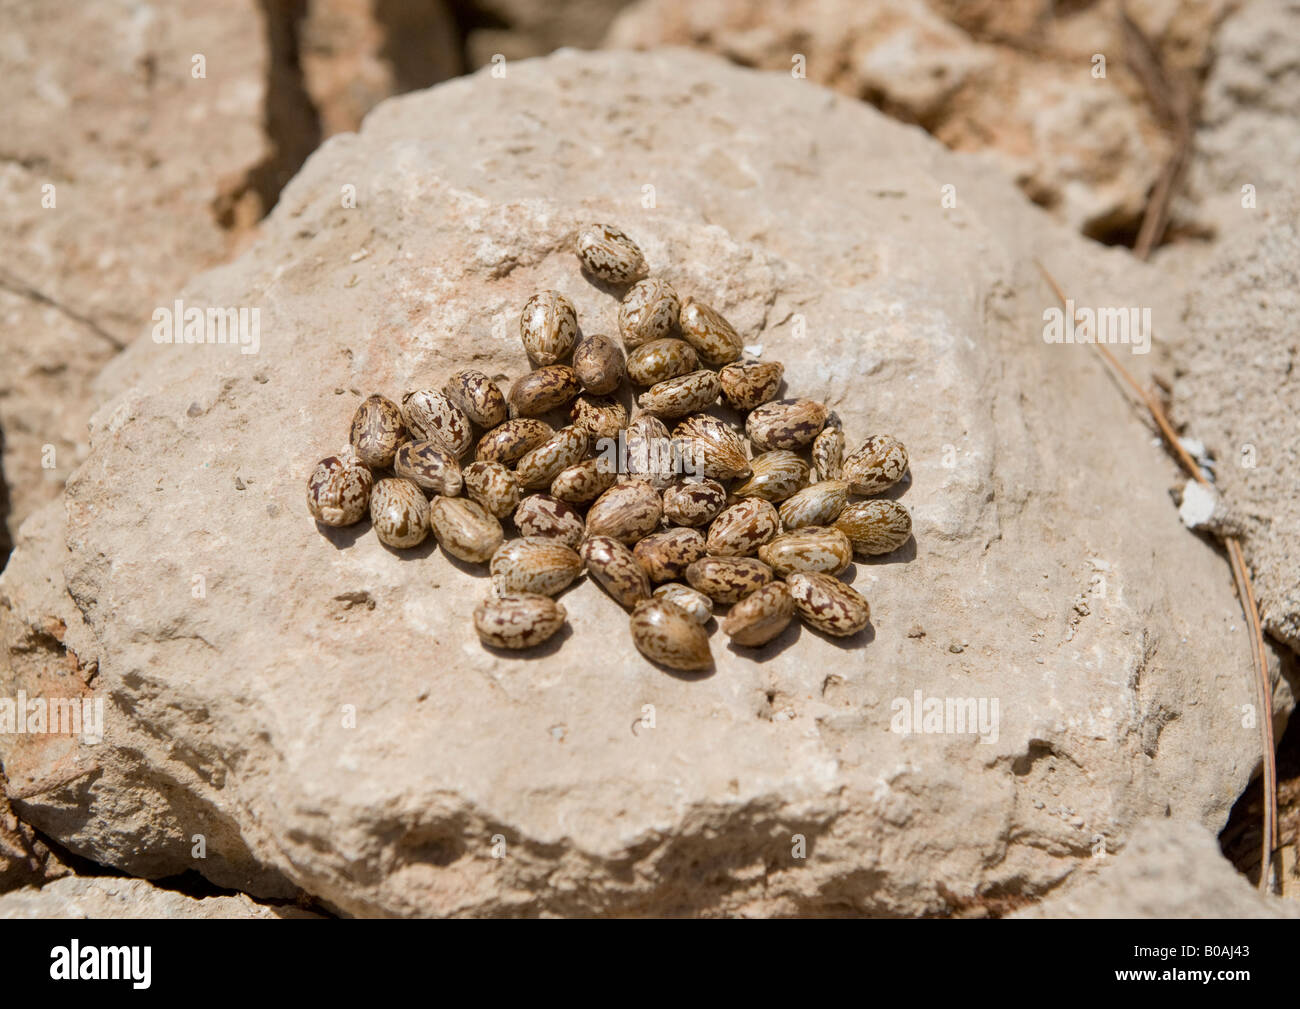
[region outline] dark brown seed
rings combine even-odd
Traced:
[[[539,368],[519,378],[512,386],[508,395],[508,401],[513,414],[520,417],[535,417],[563,406],[580,394],[581,388],[574,370],[566,365],[553,365]]]
[[[721,627],[736,645],[748,647],[757,647],[771,641],[782,633],[794,617],[795,607],[788,587],[782,582],[773,582],[757,590],[734,605],[722,622]]]
[[[704,538],[697,530],[688,528],[675,528],[650,534],[637,542],[634,548],[634,555],[646,570],[652,582],[656,583],[681,579],[690,564],[704,556],[706,551]]]
[[[713,664],[707,633],[682,607],[664,599],[650,599],[637,604],[630,619],[630,627],[634,643],[640,652],[652,661],[676,670],[697,671],[709,669]]]
[[[581,337],[574,350],[572,366],[579,382],[586,391],[594,395],[606,395],[614,392],[619,386],[625,374],[625,365],[623,351],[615,341],[602,334],[592,334]]]
[[[656,339],[639,346],[629,354],[627,361],[627,376],[635,385],[651,386],[699,369],[698,355],[692,346],[684,341],[675,339]]]
[[[486,433],[480,440],[476,452],[476,458],[481,461],[511,464],[552,437],[555,432],[549,424],[534,418],[516,418],[507,421]]]
[[[713,366],[726,364],[739,358],[743,350],[743,341],[737,332],[723,316],[710,307],[689,297],[682,304],[679,321],[683,337],[696,349],[703,363]]]
[[[629,546],[658,528],[662,512],[662,498],[648,482],[641,480],[633,480],[612,486],[599,497],[591,507],[587,516],[588,534],[595,536],[610,536]]]
[[[650,597],[650,582],[646,571],[627,546],[612,537],[604,536],[591,536],[581,544],[579,553],[589,572],[602,587],[621,605],[629,609],[639,602]]]

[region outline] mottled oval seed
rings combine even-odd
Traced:
[[[507,404],[503,392],[487,374],[474,369],[463,369],[453,374],[443,385],[442,393],[474,423],[485,429],[489,429],[503,423],[507,417]]]
[[[310,475],[307,488],[307,501],[310,512],[316,520],[325,525],[335,527],[351,525],[361,520],[366,513],[373,485],[373,474],[357,457],[349,455],[343,458],[332,456],[321,460]]]
[[[649,483],[643,480],[632,480],[612,486],[594,502],[587,515],[587,531],[592,536],[608,536],[630,545],[652,532],[658,527],[662,513],[662,498]]]
[[[627,427],[628,419],[626,408],[615,399],[608,397],[596,397],[583,394],[574,401],[569,412],[574,427],[584,431],[593,439],[608,438],[616,438],[621,430]]]
[[[439,442],[457,458],[463,457],[473,443],[473,429],[468,416],[455,405],[449,397],[435,390],[425,389],[408,392],[402,397],[402,415],[413,439]]]
[[[488,561],[503,541],[504,534],[498,519],[477,502],[467,498],[439,496],[434,498],[429,507],[429,522],[440,545],[448,554],[466,562],[481,563]]]
[[[817,572],[835,575],[844,571],[852,561],[852,547],[847,536],[840,530],[833,527],[809,526],[780,534],[758,549],[759,558],[772,567],[782,578],[794,572]]]
[[[516,464],[515,472],[518,480],[525,489],[534,489],[548,487],[557,474],[566,467],[581,460],[587,453],[590,446],[590,440],[587,432],[576,427],[568,427],[557,432],[543,444],[525,454]]]
[[[638,404],[643,410],[663,417],[674,418],[704,410],[716,401],[720,391],[719,381],[716,373],[709,370],[699,370],[656,384],[638,398]]]
[[[786,580],[797,611],[804,620],[815,629],[832,636],[841,637],[853,634],[863,629],[870,622],[870,608],[867,600],[852,587],[827,574],[816,572],[796,572],[789,575]]]
[[[616,342],[604,335],[592,334],[581,337],[573,353],[572,366],[579,382],[586,391],[594,395],[605,395],[613,392],[619,387],[625,373],[625,364],[623,352]]]
[[[637,604],[630,617],[630,626],[634,644],[643,655],[652,661],[676,670],[697,671],[709,669],[713,664],[707,633],[684,609],[664,599],[650,599]]]
[[[400,446],[395,454],[393,466],[396,474],[411,480],[426,491],[453,496],[460,494],[462,487],[462,473],[456,457],[444,448],[440,441],[407,441]]]
[[[370,497],[369,508],[372,525],[380,541],[394,548],[408,548],[416,546],[425,539],[429,531],[430,508],[423,491],[416,484],[406,479],[397,477],[382,479],[375,483]]]
[[[598,457],[581,461],[566,468],[557,475],[551,485],[550,492],[553,497],[569,503],[580,504],[594,501],[617,481],[616,467],[604,457]]]
[[[811,452],[812,462],[819,481],[840,480],[842,473],[842,466],[845,447],[845,437],[842,429],[831,424],[828,419],[827,425],[814,440]]]
[[[806,526],[824,526],[832,524],[848,504],[849,484],[841,480],[823,480],[798,491],[780,505],[779,513],[783,528],[790,530]]]
[[[512,463],[553,436],[554,430],[549,424],[535,418],[517,418],[507,421],[486,433],[479,441],[476,452],[476,458],[481,461],[508,464]]]
[[[621,605],[629,609],[637,603],[650,597],[650,582],[646,571],[627,546],[612,537],[604,536],[591,536],[582,543],[579,553],[589,572],[600,585]]]
[[[750,497],[742,500],[726,509],[714,520],[709,529],[707,539],[707,549],[709,554],[720,557],[740,557],[752,555],[778,532],[780,524],[777,510],[770,502],[758,497]]]
[[[842,469],[842,478],[850,483],[853,493],[863,495],[882,493],[900,481],[908,468],[908,458],[906,450],[901,442],[889,435],[877,435],[867,439],[860,448],[844,459]]]
[[[674,463],[674,449],[667,427],[657,417],[644,413],[637,416],[629,425],[626,433],[623,463],[628,474],[647,479],[656,489],[661,491],[675,480],[677,475]]]
[[[592,274],[611,283],[620,284],[630,283],[644,276],[648,271],[647,265],[640,249],[634,241],[620,229],[608,224],[592,224],[580,229],[577,244],[577,253],[583,267]]]
[[[911,517],[906,508],[897,502],[889,500],[858,501],[848,506],[836,520],[835,527],[843,532],[849,539],[854,550],[868,556],[887,554],[901,547],[911,537],[912,525]]]
[[[711,478],[699,481],[685,480],[669,487],[663,491],[663,513],[670,521],[678,525],[694,527],[706,525],[718,515],[726,504],[727,496],[725,489]]]
[[[523,345],[531,360],[542,366],[552,365],[562,360],[573,350],[578,331],[577,315],[573,305],[562,293],[551,289],[533,294],[525,304],[520,317],[520,334]]]
[[[794,617],[795,607],[788,587],[783,582],[773,582],[757,590],[734,605],[721,623],[721,628],[735,644],[747,647],[757,647],[771,641],[782,633]]]
[[[545,494],[534,494],[526,497],[521,501],[513,516],[513,523],[522,536],[548,538],[562,543],[575,550],[581,542],[585,533],[585,525],[581,515],[572,505]]]
[[[708,414],[697,413],[689,416],[676,425],[673,434],[675,438],[692,441],[700,445],[704,476],[715,480],[726,481],[747,476],[751,472],[742,437],[732,427],[721,420]]]
[[[350,442],[360,461],[368,466],[377,468],[390,466],[398,446],[407,438],[407,431],[403,421],[402,412],[395,403],[378,394],[371,394],[359,405],[352,419],[350,430]]]
[[[712,616],[713,602],[707,595],[684,584],[673,582],[667,582],[654,589],[653,598],[658,598],[675,604],[683,609],[701,626],[707,625]]]
[[[799,449],[810,444],[822,430],[829,412],[825,405],[810,399],[782,399],[765,403],[755,408],[746,419],[746,432],[756,449],[763,451]]]
[[[774,575],[770,567],[756,558],[748,557],[704,557],[689,566],[686,573],[687,580],[691,586],[704,593],[717,603],[734,603],[774,580]]]
[[[739,358],[743,350],[743,341],[737,332],[723,316],[708,306],[689,297],[682,303],[679,318],[680,326],[684,339],[695,348],[704,363],[714,366],[726,364]]]
[[[492,556],[489,568],[494,587],[499,594],[530,593],[552,596],[564,589],[581,573],[583,565],[577,552],[557,540],[545,537],[526,537],[503,543]]]
[[[657,278],[649,278],[636,283],[625,295],[620,306],[618,317],[619,330],[625,346],[630,350],[655,340],[667,337],[677,323],[680,310],[680,301],[674,289],[664,280]]]
[[[501,462],[476,461],[461,471],[465,493],[499,519],[511,513],[520,502],[521,490],[514,473]]]
[[[719,374],[722,396],[728,405],[741,412],[749,411],[777,397],[783,379],[784,367],[778,362],[737,362],[722,368]]]
[[[549,639],[563,626],[567,615],[564,607],[548,596],[536,594],[518,593],[487,599],[475,609],[473,618],[476,630],[483,643],[493,647],[514,650],[534,647]]]
[[[809,467],[796,453],[785,450],[776,450],[759,455],[750,460],[752,473],[750,477],[731,491],[731,498],[760,497],[773,502],[780,502],[790,497],[808,483]]]
[[[694,348],[683,340],[662,338],[649,341],[639,346],[627,356],[627,376],[635,385],[651,386],[699,369],[698,357]]]
[[[683,527],[652,533],[637,542],[634,548],[634,555],[646,570],[652,582],[657,583],[682,578],[690,564],[704,556],[706,552],[705,539],[697,530]]]
[[[538,416],[563,406],[580,394],[581,388],[574,370],[566,365],[554,365],[539,368],[521,377],[512,385],[507,398],[512,415],[525,418]]]

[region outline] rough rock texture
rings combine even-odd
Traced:
[[[1215,837],[1199,824],[1175,819],[1153,818],[1137,824],[1123,850],[1112,857],[1096,858],[1061,890],[1035,906],[1015,913],[1014,918],[1122,918],[1177,919],[1300,918],[1300,904],[1260,894],[1221,855]]]
[[[148,919],[199,918],[203,919],[317,917],[295,908],[284,908],[260,904],[243,895],[194,898],[178,892],[159,888],[145,880],[116,877],[68,877],[37,888],[27,887],[0,896],[0,919]]]
[[[5,791],[5,780],[0,773],[0,893],[28,883],[38,883],[65,875],[70,871],[28,825],[19,820],[13,811]]]
[[[471,66],[480,67],[491,63],[496,53],[512,60],[544,55],[560,47],[594,48],[599,46],[613,19],[630,0],[459,0],[457,5],[462,23],[466,28],[466,50]]]
[[[1054,302],[1031,263],[1042,256],[1080,303],[1147,304],[1157,274],[1054,225],[992,171],[859,103],[783,74],[760,74],[682,51],[648,54],[567,52],[515,65],[504,81],[483,73],[379,105],[358,134],[333,137],[285,191],[257,246],[186,288],[188,303],[260,307],[261,351],[137,342],[104,372],[88,458],[69,485],[66,515],[53,505],[29,522],[0,588],[7,639],[57,628],[0,666],[0,697],[23,685],[94,694],[108,701],[105,741],[0,736],[0,761],[27,790],[22,815],[76,852],[148,877],[195,868],[217,883],[267,897],[306,891],[349,915],[943,913],[1012,909],[1059,885],[1102,841],[1116,848],[1141,817],[1171,815],[1217,830],[1260,759],[1257,731],[1243,726],[1251,659],[1226,563],[1180,523],[1167,491],[1177,474],[1086,347],[1045,344],[1042,312]],[[528,366],[514,333],[519,307],[539,287],[566,292],[588,331],[614,332],[617,300],[582,278],[570,246],[580,221],[613,220],[639,240],[655,273],[722,310],[764,359],[784,361],[788,389],[829,402],[854,440],[887,430],[910,446],[915,546],[855,568],[854,583],[872,600],[873,630],[839,643],[794,626],[753,660],[712,637],[718,670],[702,680],[665,675],[633,651],[624,614],[587,579],[564,595],[572,630],[526,659],[488,654],[472,634],[470,615],[487,581],[430,546],[399,558],[364,527],[323,535],[307,517],[303,485],[316,460],[338,448],[359,398],[434,383],[463,365],[514,378]],[[997,735],[891,733],[898,708],[922,697],[996,700]],[[356,209],[340,206],[340,185],[358,184]],[[939,207],[940,185],[956,186],[957,208]],[[207,859],[190,860],[193,834],[206,837]]]

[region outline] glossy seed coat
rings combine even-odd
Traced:
[[[383,396],[372,394],[360,404],[354,414],[350,429],[350,444],[362,463],[374,469],[391,466],[397,448],[408,436],[402,413],[397,405]]]
[[[573,352],[572,364],[576,377],[585,391],[593,395],[606,395],[612,393],[619,387],[625,374],[625,363],[623,351],[614,340],[602,334],[592,334],[581,337]]]
[[[520,485],[526,489],[536,489],[548,487],[557,474],[564,468],[577,462],[584,458],[590,446],[590,439],[586,431],[575,427],[568,427],[557,432],[544,443],[526,453],[516,464],[515,473]]]
[[[657,278],[649,278],[636,283],[624,297],[620,306],[618,317],[619,328],[625,347],[632,350],[652,341],[667,337],[677,324],[680,308],[680,301],[674,289],[667,282]]]
[[[723,399],[729,406],[741,412],[746,412],[773,399],[778,395],[784,372],[783,365],[778,362],[735,362],[721,369],[719,377]]]
[[[614,465],[601,456],[581,461],[562,470],[552,482],[550,492],[553,497],[572,504],[584,504],[594,500],[616,483],[617,473]]]
[[[503,392],[488,375],[475,369],[462,369],[449,377],[442,387],[442,393],[475,424],[485,429],[489,429],[503,423],[507,417],[507,404]]]
[[[484,434],[477,445],[476,456],[478,461],[497,462],[508,465],[515,462],[528,452],[542,444],[554,435],[554,429],[546,422],[533,418],[522,417],[506,421]]]
[[[781,634],[794,618],[795,608],[789,588],[782,582],[773,582],[755,591],[734,605],[721,623],[721,628],[735,644],[747,647],[757,647],[767,643]]]
[[[842,473],[842,468],[845,446],[845,438],[842,428],[833,425],[828,421],[827,425],[814,440],[811,452],[813,466],[819,481],[840,480]]]
[[[783,399],[766,402],[752,410],[746,419],[746,432],[756,450],[763,451],[799,449],[811,444],[823,428],[829,411],[825,405],[810,399]]]
[[[467,498],[439,496],[434,498],[429,507],[429,521],[440,546],[449,554],[463,561],[474,563],[486,563],[504,541],[504,533],[498,519],[477,502]]]
[[[521,497],[521,489],[514,473],[504,464],[497,462],[476,461],[461,471],[465,493],[499,519],[513,512],[518,505]]]
[[[574,427],[584,431],[594,440],[605,438],[617,438],[619,432],[627,427],[628,419],[626,408],[616,399],[609,397],[599,397],[583,394],[576,398],[570,408],[569,415]]]
[[[581,515],[573,505],[545,494],[534,494],[526,497],[521,501],[513,516],[513,523],[522,536],[548,538],[562,543],[575,550],[581,542],[585,533],[585,524]]]
[[[573,304],[559,291],[545,290],[532,295],[525,304],[520,317],[520,329],[521,341],[530,359],[540,366],[553,365],[567,357],[573,349],[578,332],[577,316]]]
[[[553,365],[539,368],[521,377],[513,383],[507,397],[512,416],[527,418],[539,416],[567,404],[581,393],[581,387],[574,371],[569,365]]]
[[[691,345],[679,339],[661,338],[640,345],[629,354],[627,360],[627,375],[630,381],[639,386],[650,386],[698,370],[699,366],[698,355]]]
[[[689,566],[686,573],[688,584],[709,596],[716,603],[734,603],[774,580],[775,576],[770,567],[759,560],[751,557],[704,557]]]
[[[475,628],[483,643],[496,648],[515,650],[533,647],[546,641],[562,628],[567,615],[564,607],[548,596],[536,594],[516,593],[496,597],[486,600],[475,609],[473,617]]]
[[[608,282],[616,284],[627,284],[644,277],[648,270],[643,254],[631,237],[615,226],[606,224],[591,224],[581,229],[578,236],[577,253],[583,267],[592,274]]]
[[[911,536],[912,526],[911,516],[904,506],[892,500],[858,501],[848,506],[836,520],[835,527],[843,532],[849,539],[855,551],[868,556],[888,554],[904,545]]]
[[[566,588],[582,572],[583,564],[577,552],[557,540],[545,537],[525,537],[503,543],[492,556],[489,567],[494,587],[499,594],[530,593],[552,596]]]
[[[660,495],[647,481],[632,480],[612,486],[594,502],[587,515],[587,532],[593,536],[610,536],[629,546],[658,528],[662,512],[662,501]]]
[[[460,494],[462,487],[462,472],[455,456],[443,447],[442,442],[428,441],[407,441],[400,446],[395,454],[393,467],[396,474],[411,480],[426,491],[453,496]]]
[[[682,578],[690,564],[704,556],[706,552],[705,540],[698,530],[682,527],[652,533],[638,541],[634,548],[634,555],[644,568],[653,583],[665,582]]]
[[[329,456],[319,462],[308,479],[307,500],[309,510],[315,519],[324,525],[338,527],[354,524],[366,515],[373,486],[373,474],[356,456],[350,454],[345,457]]]
[[[901,480],[908,468],[908,458],[906,450],[901,442],[889,435],[877,435],[867,439],[861,447],[843,460],[842,478],[850,483],[853,493],[863,495],[877,494],[889,489]]]
[[[667,582],[653,589],[653,598],[659,598],[675,604],[682,608],[701,626],[707,625],[712,616],[713,602],[707,595],[687,585],[676,582]]]
[[[723,511],[710,525],[707,538],[708,554],[719,557],[742,557],[752,555],[779,531],[780,525],[777,509],[769,501],[756,497],[743,499]]]
[[[704,363],[715,367],[737,360],[743,352],[743,341],[732,325],[719,313],[707,305],[688,297],[682,304],[679,317],[679,324],[684,339],[694,347]]]
[[[665,489],[663,493],[663,512],[669,521],[677,525],[695,527],[708,525],[726,506],[727,494],[722,485],[710,478],[698,481],[684,480]]]
[[[806,526],[824,526],[832,524],[849,502],[849,484],[841,480],[823,480],[800,490],[781,503],[779,510],[780,518],[784,529],[791,530]]]
[[[726,481],[749,476],[750,466],[740,434],[724,421],[706,413],[695,413],[681,420],[674,429],[673,436],[682,441],[688,440],[698,444],[702,450],[699,455],[703,462],[702,475],[711,479]]]
[[[627,546],[612,537],[604,536],[591,536],[580,545],[579,554],[589,573],[619,605],[629,609],[637,603],[650,597],[650,580],[644,568]]]
[[[473,444],[473,429],[469,417],[444,394],[432,389],[410,391],[402,397],[402,413],[407,427],[413,439],[438,442],[457,458],[464,456]]]
[[[375,483],[370,497],[369,508],[372,525],[380,541],[389,546],[401,549],[417,546],[425,539],[429,531],[430,508],[424,493],[415,483],[403,478],[395,477],[382,479]]]
[[[777,450],[763,453],[750,460],[752,475],[731,490],[731,498],[760,497],[773,502],[785,501],[808,483],[809,467],[796,453],[786,450]]]
[[[645,657],[663,666],[682,671],[701,671],[713,667],[707,632],[684,609],[665,599],[648,599],[637,604],[630,618],[630,627],[634,644]]]
[[[798,613],[810,626],[831,636],[841,637],[854,634],[866,627],[870,620],[870,609],[867,601],[857,590],[828,574],[795,572],[789,575],[786,580]]]
[[[638,405],[647,412],[670,419],[705,410],[715,402],[720,392],[720,384],[716,373],[709,370],[698,370],[654,385],[638,398]]]
[[[809,526],[782,533],[758,549],[758,556],[783,578],[794,572],[817,572],[835,575],[845,570],[852,561],[853,551],[848,538],[841,530],[831,527]]]

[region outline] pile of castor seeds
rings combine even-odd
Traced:
[[[889,434],[873,435],[849,454],[839,419],[814,399],[778,399],[784,368],[779,362],[742,361],[742,338],[718,312],[651,277],[640,249],[626,234],[610,225],[590,225],[579,232],[576,253],[588,274],[626,290],[618,315],[622,346],[605,335],[581,335],[573,303],[557,291],[539,291],[523,306],[519,334],[534,368],[504,392],[490,377],[470,368],[453,373],[440,388],[406,392],[399,404],[375,394],[360,404],[351,424],[349,451],[320,461],[308,481],[310,513],[325,526],[346,526],[369,516],[379,540],[395,550],[417,547],[431,531],[445,552],[469,565],[487,565],[493,588],[473,614],[478,636],[489,647],[516,650],[538,646],[560,631],[568,615],[555,597],[585,571],[629,614],[633,642],[648,659],[675,670],[707,670],[713,665],[708,629],[716,603],[730,607],[720,625],[735,645],[753,649],[777,638],[797,615],[820,633],[844,638],[865,629],[871,616],[867,599],[838,577],[858,555],[881,555],[901,547],[911,535],[911,515],[894,500],[870,499],[894,486],[908,470],[906,448]],[[643,389],[633,419],[616,396],[625,381]],[[743,430],[712,412],[719,400],[743,420]],[[557,430],[541,417],[565,410],[571,423]],[[504,519],[518,536],[508,540]]]

